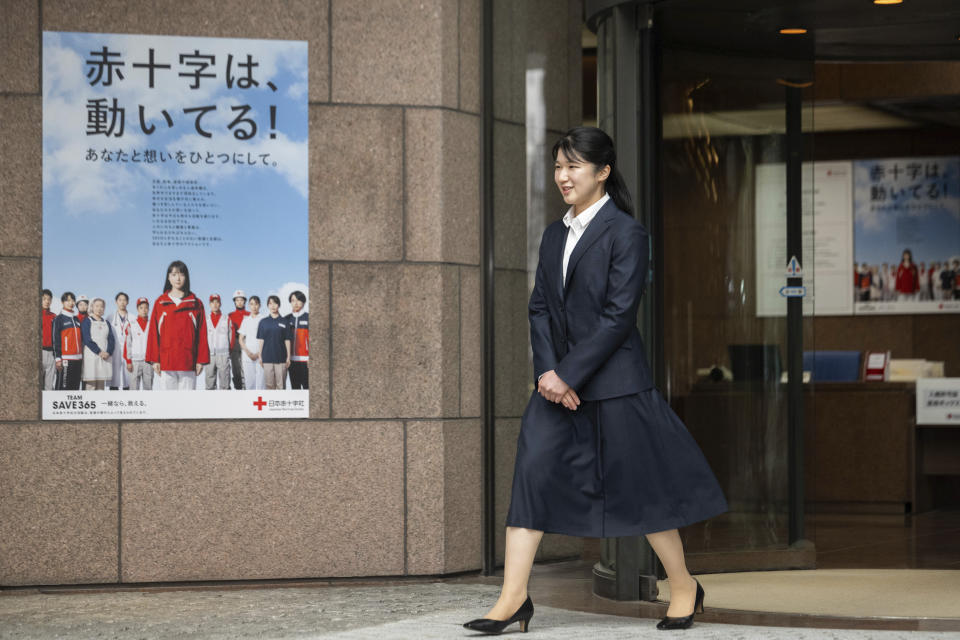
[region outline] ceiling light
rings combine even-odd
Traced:
[[[799,35],[807,33],[807,29],[803,28],[783,28],[779,30],[779,34],[788,35]]]
[[[881,5],[890,5],[901,4],[904,0],[873,0],[874,4]]]

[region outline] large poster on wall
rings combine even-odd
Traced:
[[[960,157],[937,157],[893,158],[854,162],[855,263],[853,267],[856,314],[885,313],[931,313],[960,311]]]
[[[286,418],[308,416],[308,134],[306,42],[110,34],[47,32],[43,33],[43,253],[41,302],[44,419],[121,419]]]

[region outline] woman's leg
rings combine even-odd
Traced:
[[[677,529],[673,529],[645,535],[666,570],[670,586],[670,604],[666,615],[672,617],[682,617],[688,615],[693,611],[696,594],[696,582],[687,569],[685,562],[682,542]]]
[[[523,604],[527,597],[527,586],[536,551],[543,535],[543,531],[514,527],[506,527],[504,580],[499,599],[492,609],[483,617],[496,620],[505,620],[515,613]]]

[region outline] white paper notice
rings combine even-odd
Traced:
[[[916,425],[926,425],[945,424],[960,425],[960,378],[919,378],[916,382]]]
[[[852,184],[852,162],[804,163],[802,170],[802,233],[803,253],[800,261],[804,272],[803,286],[807,289],[803,302],[803,315],[849,315],[853,313],[853,284],[851,276],[853,245]],[[757,316],[786,316],[786,299],[779,292],[786,284],[786,172],[784,163],[757,164],[755,193]]]
[[[880,368],[885,366],[885,360],[886,356],[885,353],[871,353],[868,361],[867,368]]]

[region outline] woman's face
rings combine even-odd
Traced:
[[[91,307],[91,311],[94,316],[98,318],[101,317],[104,311],[104,302],[100,300],[97,300],[92,303]]]
[[[268,308],[271,314],[278,314],[279,304],[275,300],[268,300]]]
[[[259,314],[260,307],[260,303],[256,300],[251,300],[249,304],[251,314],[255,316]]]
[[[178,290],[182,290],[183,286],[185,282],[185,276],[179,269],[175,268],[168,273],[168,280],[172,287]]]
[[[609,167],[605,167],[598,172],[593,164],[577,158],[567,158],[562,149],[558,151],[555,163],[555,181],[567,205],[582,206],[588,205],[601,197],[604,189],[604,182],[609,174]]]
[[[902,262],[906,264],[910,263],[911,261],[911,257],[909,253],[908,252],[904,252],[902,256]]]
[[[303,307],[303,303],[296,296],[291,296],[290,301],[293,313],[299,313]]]

